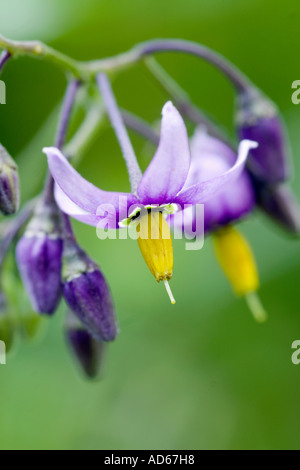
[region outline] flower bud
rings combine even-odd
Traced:
[[[61,278],[62,252],[63,244],[60,227],[60,220],[59,211],[54,202],[48,203],[41,201],[38,205],[34,215],[27,227],[25,232],[17,244],[16,256],[20,274],[23,282],[35,311],[46,314],[52,314],[56,309],[59,303],[61,296]]]
[[[286,184],[270,185],[264,185],[258,184],[256,187],[257,202],[261,209],[277,223],[283,228],[292,234],[296,235],[300,233],[300,207],[290,188]]]
[[[81,321],[85,326],[91,335],[96,339],[104,341],[112,341],[117,337],[118,330],[113,303],[108,285],[104,277],[99,268],[86,254],[77,244],[75,240],[67,239],[64,244],[62,280],[63,282],[63,294],[66,301],[72,311]]]
[[[18,171],[17,166],[15,162],[8,153],[4,147],[0,143],[0,208],[1,212],[5,215],[9,215],[14,213],[18,210],[19,206],[19,182]]]
[[[69,313],[67,320],[66,333],[65,331],[66,340],[77,362],[86,376],[90,378],[95,378],[101,370],[105,353],[105,343],[100,340],[96,340],[73,315],[72,313]]]
[[[254,140],[259,144],[257,148],[251,149],[248,159],[248,167],[254,177],[262,182],[269,183],[281,182],[287,180],[290,174],[289,155],[289,151],[286,139],[285,130],[280,118],[279,113],[275,105],[269,100],[258,90],[251,89],[246,92],[242,92],[238,95],[237,102],[237,125],[238,135],[240,140],[245,139]]]

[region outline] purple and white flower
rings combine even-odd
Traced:
[[[70,164],[59,149],[54,147],[44,148],[51,173],[56,183],[56,200],[61,209],[66,213],[82,222],[96,226],[104,217],[107,223],[107,228],[121,228],[123,220],[131,216],[132,210],[144,207],[149,208],[154,205],[164,212],[166,207],[170,208],[170,204],[179,211],[185,204],[200,204],[211,199],[227,185],[234,182],[243,171],[249,150],[254,148],[258,145],[253,141],[245,140],[240,143],[237,157],[235,161],[233,153],[229,163],[224,163],[222,170],[215,174],[207,174],[207,178],[197,181],[188,179],[191,165],[189,142],[185,124],[179,113],[171,102],[167,102],[162,111],[161,133],[158,148],[153,158],[138,184],[136,194],[128,193],[104,191],[98,188],[83,178]]]

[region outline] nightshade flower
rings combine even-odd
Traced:
[[[254,187],[246,169],[244,169],[234,183],[225,187],[213,198],[208,200],[204,203],[204,232],[213,232],[214,244],[217,258],[225,274],[229,280],[237,296],[245,296],[252,312],[258,321],[264,321],[266,317],[264,310],[255,294],[259,286],[258,274],[255,261],[249,245],[244,238],[231,224],[239,220],[248,214],[254,209],[256,201]],[[217,139],[208,135],[205,130],[198,128],[191,140],[191,150],[192,160],[189,173],[187,178],[186,185],[194,184],[219,175],[230,168],[236,157],[235,153],[228,145]],[[186,212],[183,221],[191,220],[187,225],[192,230],[191,235],[199,236],[203,227],[197,227],[195,223],[195,206],[184,210]],[[185,229],[182,225],[182,219],[180,214],[174,214],[173,221],[175,228]]]
[[[184,122],[179,113],[170,101],[163,107],[160,139],[157,151],[141,179],[139,183],[135,194],[103,191],[81,177],[57,148],[52,147],[43,149],[47,155],[50,171],[56,183],[56,200],[62,210],[73,217],[88,224],[96,226],[104,219],[106,228],[120,228],[133,222],[138,218],[138,229],[141,234],[139,245],[150,270],[154,275],[157,281],[163,281],[173,303],[175,302],[171,293],[168,282],[172,275],[173,258],[172,245],[168,226],[163,216],[177,210],[183,209],[185,204],[200,204],[207,200],[212,198],[225,186],[235,181],[242,171],[246,162],[248,151],[258,145],[254,141],[241,141],[239,148],[238,157],[232,165],[218,175],[187,186],[186,182],[190,167],[190,154],[188,137]],[[159,238],[147,237],[149,217]]]

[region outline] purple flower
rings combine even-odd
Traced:
[[[19,186],[19,181],[17,165],[8,153],[4,147],[0,143],[0,209],[3,214],[8,215],[15,213],[19,207],[19,199],[20,195]]]
[[[52,147],[43,149],[47,155],[50,171],[56,183],[56,199],[62,210],[77,219],[88,224],[97,226],[104,217],[108,228],[120,228],[121,216],[128,217],[128,210],[135,205],[139,207],[157,205],[163,209],[165,205],[174,204],[178,205],[182,208],[186,204],[199,204],[213,197],[225,186],[237,179],[244,167],[249,149],[257,147],[256,142],[246,141],[241,142],[237,160],[220,173],[200,182],[194,182],[189,185],[186,184],[190,166],[190,156],[188,136],[184,123],[180,115],[172,103],[168,101],[163,109],[160,141],[157,151],[141,179],[136,194],[103,191],[81,177],[57,148]],[[103,215],[101,211],[101,205],[107,208],[107,214]]]
[[[113,303],[108,285],[105,278],[98,267],[77,244],[74,240],[67,239],[64,244],[62,280],[63,284],[63,295],[69,307],[85,326],[93,337],[99,340],[106,341],[112,341],[117,337],[118,329]]]
[[[238,98],[238,108],[237,121],[238,135],[240,139],[248,139],[256,141],[259,147],[251,149],[247,165],[253,176],[261,182],[268,183],[282,182],[288,179],[290,173],[289,156],[289,149],[286,139],[285,130],[280,118],[278,111],[273,103],[256,90],[249,90],[251,91],[241,93]]]
[[[38,206],[33,217],[27,227],[24,234],[20,239],[17,245],[16,251],[16,255],[19,271],[24,285],[26,289],[33,307],[38,313],[50,314],[54,313],[59,303],[61,296],[61,279],[62,251],[63,243],[60,228],[59,212],[54,201],[52,204],[42,201]]]
[[[45,148],[43,152],[47,154],[50,171],[56,183],[56,200],[62,210],[73,217],[88,224],[104,228],[119,228],[132,222],[137,216],[142,215],[139,229],[140,234],[147,235],[149,231],[144,227],[148,221],[147,211],[163,214],[182,209],[187,204],[199,204],[214,197],[225,186],[236,180],[244,168],[248,152],[251,148],[255,148],[257,144],[251,141],[243,141],[240,145],[237,159],[222,172],[207,179],[187,184],[187,180],[190,168],[190,153],[188,137],[184,122],[179,113],[170,101],[163,107],[160,140],[156,153],[140,180],[135,194],[103,191],[81,177],[57,148]],[[167,281],[172,277],[173,256],[171,243],[163,243],[161,234],[165,229],[164,223],[161,217],[153,215],[152,222],[159,235],[159,243],[138,243],[150,270],[157,280],[163,280],[168,290]]]
[[[103,361],[103,357],[105,354],[105,343],[100,340],[95,340],[94,338],[76,318],[70,313],[67,319],[66,334],[66,340],[74,356],[85,375],[90,378],[95,378],[101,369]]]
[[[252,211],[255,205],[255,195],[251,180],[246,170],[243,170],[232,185],[227,185],[214,197],[206,201],[204,205],[204,232],[213,231],[245,216]],[[191,149],[192,161],[185,186],[189,186],[219,176],[230,169],[237,158],[235,152],[227,145],[221,141],[207,134],[204,129],[198,128],[191,140]],[[203,228],[195,226],[196,211],[195,207],[190,207],[184,211],[184,220],[180,215],[174,217],[175,226],[180,227],[185,220],[184,233],[199,235]],[[190,223],[186,224],[189,219]]]

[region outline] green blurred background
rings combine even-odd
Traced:
[[[201,252],[185,251],[183,241],[175,241],[175,267],[172,285],[177,301],[176,306],[171,306],[162,285],[157,285],[144,264],[136,243],[131,240],[98,240],[93,228],[74,223],[79,240],[100,264],[108,279],[114,296],[121,332],[116,342],[110,346],[104,377],[101,382],[91,383],[83,380],[74,366],[63,339],[64,305],[49,325],[43,341],[28,345],[20,344],[8,358],[7,366],[0,366],[0,449],[300,449],[300,367],[291,363],[291,343],[300,337],[299,292],[300,270],[300,243],[287,237],[259,213],[240,225],[256,252],[262,282],[260,296],[269,313],[269,321],[262,326],[255,323],[242,300],[235,299],[215,260],[209,239]],[[0,0],[0,32],[14,39],[39,39],[79,59],[98,58],[122,52],[137,42],[157,37],[175,37],[195,40],[216,49],[237,65],[279,105],[288,127],[296,176],[300,181],[300,108],[291,103],[291,82],[300,78],[299,39],[300,6],[297,0],[274,2],[270,0],[186,0],[85,0]],[[0,107],[0,140],[16,158],[20,166],[23,201],[41,188],[46,169],[42,146],[52,144],[57,118],[57,107],[62,98],[66,82],[63,73],[53,65],[20,57],[8,65],[1,78],[7,83],[7,104]],[[212,67],[195,59],[174,55],[159,59],[189,92],[199,106],[213,115],[232,132],[233,92],[227,81]],[[101,134],[80,165],[79,171],[96,184],[106,189],[129,189],[125,167],[112,130],[108,129]],[[151,121],[158,118],[166,96],[140,65],[116,78],[114,86],[120,104]],[[132,136],[144,168],[150,156],[142,139]],[[292,184],[300,198],[300,187],[295,178]]]

